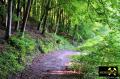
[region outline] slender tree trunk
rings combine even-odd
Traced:
[[[64,11],[63,9],[62,18],[62,24],[65,28],[65,22],[64,24],[65,20],[64,15]]]
[[[54,28],[54,34],[56,30],[56,13],[54,9],[54,14],[53,18],[54,20],[53,27],[54,25],[53,30]]]
[[[44,34],[46,29],[46,23],[48,15],[48,11],[46,11],[45,14],[43,23],[42,27],[43,26],[42,34]]]
[[[6,12],[5,16],[6,14],[5,19],[5,26],[7,29],[7,25],[8,15]],[[5,4],[5,8],[7,6],[7,2],[8,1],[4,0]]]
[[[53,14],[54,10],[54,9],[50,11],[50,16],[51,16],[49,21],[49,25],[47,29],[48,29],[49,32],[52,32],[54,27],[53,28],[54,24],[54,12]]]
[[[55,34],[56,32],[56,34],[62,30],[60,29],[64,29],[61,27],[60,28],[61,24],[61,20],[62,22],[61,17],[63,10],[59,9],[58,8],[59,12],[57,15],[57,21],[56,25],[57,23],[56,30]]]
[[[20,8],[21,10],[20,5],[20,1],[22,0],[18,0],[17,9],[17,18],[20,18]],[[19,21],[20,22],[19,20],[16,22],[15,31],[18,31],[19,27],[19,23],[20,25]]]
[[[8,14],[6,12],[5,22],[5,26],[7,29],[7,24],[8,18]]]
[[[44,17],[44,13],[43,13],[40,18],[40,21],[38,25],[37,30],[40,30],[42,23],[42,21]]]
[[[7,17],[8,15],[7,25],[5,38],[7,41],[11,35],[11,30],[12,18],[12,0],[8,0],[8,12]]]
[[[36,7],[37,5],[37,13],[36,17],[37,15],[37,21],[40,16],[41,12],[40,9],[41,11],[41,6],[37,4]]]
[[[75,41],[75,38],[76,32],[78,28],[78,27],[79,26],[75,25],[73,32],[72,38],[73,36],[73,41]]]
[[[68,24],[65,26],[67,26],[66,30],[67,28],[67,32],[69,35],[71,24],[71,20],[68,20]]]
[[[42,27],[43,25],[42,34],[46,33],[45,32],[46,28],[46,21],[48,17],[49,6],[51,1],[52,0],[48,0],[47,5],[45,7],[45,14],[43,22],[43,23]]]
[[[56,25],[55,34],[57,34],[59,25],[59,21],[60,13],[59,7],[58,10],[56,20]]]
[[[3,21],[5,21],[4,17],[5,19],[5,15],[0,13],[0,24],[3,26],[5,26],[5,22]],[[0,5],[3,7],[0,7],[5,9],[5,5],[6,5],[4,0],[1,0],[0,3]],[[1,8],[1,10],[2,10],[2,9]]]
[[[60,12],[60,25],[59,30],[60,28],[59,32],[63,32],[65,28],[63,24],[63,20],[64,22],[63,17],[63,9],[61,9]]]
[[[14,14],[16,12],[17,8],[16,7],[17,5],[16,0],[13,0],[12,11]]]
[[[23,3],[23,7],[22,18],[22,20],[25,14],[26,8],[26,0],[24,0]]]
[[[39,31],[42,25],[45,13],[45,8],[44,4],[45,6],[45,1],[42,1],[41,8],[41,12],[40,21],[37,27],[38,32]]]
[[[33,3],[33,7],[31,11],[32,13],[32,17],[37,16],[37,0],[34,0]]]
[[[20,32],[21,30],[22,36],[23,36],[25,29],[28,17],[30,12],[31,2],[33,0],[28,0],[28,1],[25,13],[23,17],[23,21],[22,26]]]

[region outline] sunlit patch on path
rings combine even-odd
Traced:
[[[67,74],[65,75],[76,74],[80,74],[80,72],[73,71],[69,71],[65,70],[66,71],[62,71],[58,70],[60,71],[53,71],[46,73],[49,74],[56,74],[54,75],[58,74],[56,75],[62,75]]]

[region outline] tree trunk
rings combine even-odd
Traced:
[[[57,20],[56,18],[57,21],[56,22],[57,26],[56,24],[56,30],[55,34],[56,34],[62,30],[60,29],[64,29],[61,27],[60,28],[61,24],[61,20],[62,22],[61,17],[61,16],[63,12],[63,10],[62,9],[58,9]]]
[[[5,26],[7,29],[7,24],[8,18],[8,14],[6,12],[5,22]]]
[[[8,15],[7,25],[5,38],[7,41],[11,35],[11,29],[12,17],[12,0],[8,0],[8,12],[7,17]]]
[[[37,0],[34,0],[33,3],[33,7],[31,11],[32,11],[32,17],[37,16]]]
[[[44,34],[46,29],[46,23],[48,15],[48,10],[46,10],[43,22],[43,26],[42,24],[43,27],[42,34]]]
[[[71,20],[68,20],[67,29],[68,34],[69,34],[71,26]]]
[[[41,24],[42,26],[42,21],[44,17],[44,13],[43,13],[40,18],[40,21],[38,25],[37,30],[40,30]]]
[[[13,0],[13,1],[12,5],[13,3],[12,8],[12,12],[15,13],[17,9],[17,7],[16,9],[17,4],[16,0]]]
[[[73,32],[72,38],[73,36],[73,41],[75,41],[76,32],[78,28],[78,25],[75,25]]]
[[[42,27],[43,25],[42,34],[46,33],[45,32],[46,28],[46,22],[48,15],[49,7],[51,0],[48,0],[47,5],[45,7],[45,14],[43,22],[43,23]]]
[[[45,1],[42,1],[41,8],[41,12],[40,21],[37,27],[38,32],[39,31],[42,25],[45,13],[45,9],[43,8],[45,8],[44,4],[45,6]]]
[[[60,16],[59,20],[60,18],[59,23],[59,32],[63,32],[65,28],[63,25],[63,16],[62,18],[63,13],[63,9],[61,9],[60,12]]]
[[[28,1],[25,13],[23,17],[23,21],[22,26],[20,32],[22,33],[22,37],[23,36],[25,29],[28,17],[30,12],[31,2],[33,0],[28,0]]]
[[[23,6],[22,18],[22,20],[25,14],[26,8],[26,0],[24,0],[23,3],[22,8]]]
[[[20,8],[21,10],[20,5],[20,0],[18,0],[17,9],[17,18],[20,18]],[[19,19],[16,23],[15,30],[16,31],[18,31],[19,27]]]
[[[55,34],[57,34],[59,25],[59,21],[60,13],[60,8],[58,8],[58,10],[56,20],[56,25],[55,30]]]

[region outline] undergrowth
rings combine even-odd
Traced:
[[[104,79],[104,78],[97,76],[99,75],[98,72],[98,67],[101,66],[117,66],[119,71],[120,67],[120,32],[118,31],[114,31],[112,30],[108,35],[99,37],[99,38],[98,40],[98,36],[96,40],[95,38],[87,40],[83,45],[78,47],[77,50],[80,49],[78,50],[83,52],[84,50],[87,54],[86,55],[74,56],[72,57],[73,61],[77,62],[81,64],[83,68],[81,69],[84,69],[84,79]]]
[[[17,73],[22,71],[25,67],[26,64],[31,62],[34,54],[36,54],[36,52],[40,54],[41,53],[46,53],[51,52],[57,50],[62,50],[67,49],[65,50],[69,49],[70,50],[75,49],[74,46],[67,41],[64,37],[53,34],[47,34],[47,36],[46,37],[42,37],[37,39],[33,39],[29,34],[25,34],[25,36],[23,37],[18,37],[20,36],[16,34],[16,35],[11,36],[9,40],[9,44],[7,44],[5,49],[0,55],[0,79],[7,79],[8,77],[9,76],[13,74],[13,75],[17,74]],[[40,48],[39,52],[37,50]]]
[[[48,37],[41,39],[39,39],[39,44],[45,53],[46,53],[57,50],[74,50],[75,48],[72,44],[71,45],[69,41],[68,43],[68,40],[61,36],[59,36],[55,34],[48,34]]]
[[[24,68],[22,64],[18,63],[18,57],[19,53],[15,48],[8,45],[5,49],[5,51],[3,51],[0,55],[0,79],[7,79],[7,78],[10,74],[14,74],[19,71],[23,69]]]
[[[17,74],[15,73],[19,72],[24,69],[26,63],[26,59],[27,53],[28,53],[32,52],[35,48],[35,43],[33,39],[27,36],[23,38],[24,37],[19,37],[16,35],[14,36],[12,36],[9,40],[9,44],[7,44],[4,51],[2,51],[2,53],[0,55],[0,79],[7,79],[8,77],[9,76],[13,74]]]

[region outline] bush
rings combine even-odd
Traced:
[[[10,75],[8,74],[14,74],[19,71],[23,69],[24,67],[20,64],[18,62],[18,52],[15,48],[8,46],[5,48],[7,50],[3,51],[4,52],[0,54],[0,79],[8,79],[6,78]]]
[[[34,40],[31,38],[27,36],[24,37],[12,36],[9,41],[11,45],[20,51],[20,52],[25,53],[28,51],[28,52],[33,50],[35,47],[35,40]]]
[[[9,44],[13,46],[11,47],[12,46],[7,46],[5,52],[4,50],[2,54],[0,54],[0,79],[7,79],[10,74],[16,74],[16,72],[23,70],[24,66],[28,63],[25,62],[27,58],[27,54],[31,52],[35,49],[35,41],[31,38],[27,36],[26,35],[23,39],[23,37],[19,37],[17,35],[13,36],[9,39]]]
[[[39,44],[45,53],[47,53],[55,50],[59,50],[62,49],[60,50],[69,49],[71,50],[74,49],[74,46],[67,41],[64,37],[53,34],[48,34],[48,37],[47,37],[43,39],[39,39]]]
[[[102,37],[101,36],[102,40],[99,39],[98,41],[93,40],[93,41],[88,40],[86,43],[79,47],[79,49],[85,50],[86,51],[87,49],[87,52],[88,50],[87,55],[84,55],[72,57],[74,58],[72,59],[80,63],[83,63],[86,70],[84,78],[85,76],[85,79],[88,78],[97,79],[101,79],[97,76],[94,75],[98,75],[98,66],[118,66],[119,69],[120,65],[119,62],[120,64],[120,32],[118,31],[114,31],[114,30],[110,32],[107,36]]]
[[[27,54],[31,54],[29,53],[34,50],[36,45],[35,40],[30,37],[29,38],[27,34],[25,37],[20,37],[16,35],[17,36],[12,36],[9,41],[10,45],[11,45],[16,48],[19,52],[19,62],[24,63],[26,62],[26,58]]]

